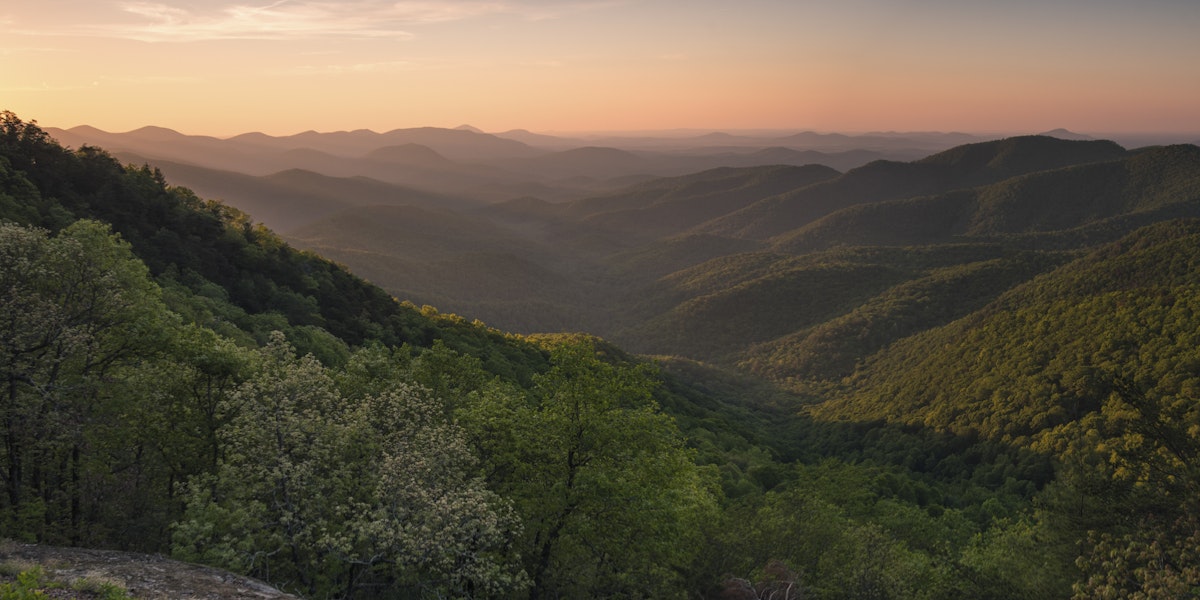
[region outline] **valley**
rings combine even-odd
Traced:
[[[1126,149],[1110,141],[1032,136],[969,142],[910,160],[876,158],[855,166],[822,163],[719,166],[679,175],[652,176],[678,169],[634,151],[663,152],[669,140],[609,139],[632,148],[569,147],[571,139],[528,138],[542,147],[468,130],[424,130],[388,133],[303,134],[287,140],[242,136],[223,142],[162,133],[158,154],[210,162],[205,168],[145,159],[173,180],[249,212],[296,246],[333,259],[399,298],[520,334],[589,331],[636,353],[683,357],[741,369],[797,386],[841,379],[869,356],[893,342],[966,316],[1036,275],[1062,265],[1088,249],[1165,218],[1194,217],[1200,162],[1193,146]],[[585,179],[607,191],[570,190],[495,200],[432,182],[429,177],[453,162],[442,155],[485,161],[469,167],[480,177],[501,173],[529,189]],[[704,143],[771,144],[802,140],[824,150],[910,153],[923,144],[958,141],[954,136],[907,138],[796,135],[789,138],[703,137]],[[251,143],[257,148],[286,148],[304,142],[320,149],[291,150],[256,163],[286,170],[258,176],[217,169],[204,152],[217,143]],[[275,162],[284,155],[361,151],[366,159],[322,162]],[[145,131],[109,135],[111,142],[148,152],[153,149]],[[677,166],[698,156],[728,156],[704,145],[675,158]],[[374,161],[384,154],[404,162],[386,165]],[[371,147],[406,140],[409,146]]]
[[[469,127],[210,138],[151,128],[116,135],[89,128],[42,131],[6,112],[0,194],[9,287],[5,353],[10,385],[6,426],[4,525],[19,536],[39,541],[157,551],[254,575],[303,596],[654,597],[755,598],[790,588],[816,598],[1009,598],[1184,597],[1199,585],[1195,563],[1200,415],[1200,303],[1200,148],[1191,144],[1131,147],[1065,132],[987,139],[961,134],[727,134],[570,138],[515,131],[491,135]],[[95,289],[132,300],[103,305],[120,326],[84,310],[79,337],[51,361],[20,331],[58,332],[38,319],[75,297],[37,279],[67,282],[84,255],[107,261]],[[265,548],[287,548],[267,572],[253,557]],[[124,525],[120,507],[149,507]],[[278,503],[283,488],[306,501]],[[298,528],[256,527],[282,519]]]

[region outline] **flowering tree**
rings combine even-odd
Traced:
[[[349,595],[365,584],[404,588],[417,595],[493,596],[524,585],[523,577],[505,563],[508,544],[516,526],[511,510],[473,475],[474,460],[465,443],[462,431],[447,419],[441,405],[422,390],[396,381],[378,394],[345,398],[324,366],[310,356],[300,358],[278,334],[261,352],[259,372],[228,399],[237,406],[237,415],[220,433],[224,455],[214,476],[195,478],[188,487],[188,511],[175,530],[175,552],[182,557],[226,566],[308,594]]]

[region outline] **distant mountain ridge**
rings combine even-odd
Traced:
[[[332,178],[313,171],[282,171],[254,180],[198,171],[189,185],[235,182],[223,195],[251,202],[271,196],[291,205],[278,216],[291,243],[321,252],[367,275],[392,293],[518,331],[586,330],[606,336],[633,350],[711,360],[783,379],[837,377],[886,345],[980,307],[1010,287],[1059,264],[1068,253],[1110,241],[1141,226],[1161,220],[1200,215],[1200,148],[1183,146],[1128,150],[1107,140],[1074,140],[1051,136],[1019,136],[953,146],[908,161],[878,160],[844,171],[814,164],[719,167],[671,177],[655,177],[615,190],[552,202],[497,174],[540,170],[541,186],[566,181],[576,185],[678,159],[655,150],[598,146],[543,151],[491,162],[492,191],[507,189],[512,198],[495,204],[362,178]],[[487,179],[434,146],[413,142],[376,148],[363,155],[399,176]],[[333,136],[344,146],[384,134],[345,132]],[[795,138],[840,143],[856,136],[796,134]],[[421,136],[479,136],[468,130],[422,132]],[[738,135],[704,135],[706,143],[730,144]],[[306,152],[312,159],[334,164],[337,155]],[[890,315],[897,327],[881,329],[880,315]],[[828,345],[847,335],[859,344]],[[717,152],[700,158],[720,160],[734,155]],[[297,138],[314,141],[324,134],[308,133]],[[170,132],[150,131],[145,136],[170,136]],[[164,171],[187,173],[179,164]]]
[[[287,231],[351,207],[366,205],[408,205],[462,209],[477,205],[476,201],[412,188],[363,177],[334,177],[303,169],[290,169],[262,176],[254,176],[159,160],[155,165],[176,185],[185,186],[208,198],[218,199],[246,211],[278,231]],[[118,153],[120,159],[136,164],[150,161],[134,154]]]
[[[850,171],[836,179],[766,199],[704,225],[700,230],[715,234],[764,239],[788,232],[833,212],[856,204],[932,194],[996,182],[1020,174],[1074,164],[1121,157],[1127,152],[1112,142],[1076,142],[1036,136],[1029,136],[961,146],[909,163],[877,161]]]
[[[1111,142],[1024,136],[958,146],[910,162],[878,161],[843,173],[819,165],[712,169],[678,177],[652,179],[616,192],[564,203],[550,203],[529,197],[473,210],[478,240],[519,238],[530,242],[522,250],[427,238],[421,250],[436,263],[475,272],[478,282],[489,278],[484,254],[512,256],[520,265],[520,288],[504,290],[503,301],[481,288],[456,282],[453,293],[390,250],[396,269],[389,273],[386,257],[338,253],[338,261],[361,265],[390,290],[437,300],[439,306],[523,331],[581,328],[604,335],[636,351],[679,355],[736,365],[779,378],[842,376],[857,362],[891,342],[979,308],[1010,287],[1062,263],[1064,252],[1107,242],[1155,220],[1200,215],[1200,150],[1190,145],[1129,151]],[[322,237],[321,252],[359,247],[350,230]],[[855,338],[861,327],[861,343],[830,347],[831,336]],[[523,293],[533,312],[513,312]],[[882,327],[879,314],[891,314],[897,327]],[[797,359],[796,352],[823,357],[829,360]],[[305,235],[320,235],[324,225],[316,223]],[[810,298],[810,288],[826,292]]]
[[[722,166],[804,165],[816,162],[842,171],[881,158],[911,159],[952,145],[959,137],[919,134],[912,138],[826,135],[772,137],[723,134],[657,139],[650,137],[609,137],[579,138],[552,136],[517,130],[493,135],[467,125],[452,129],[425,127],[392,130],[382,133],[369,130],[318,132],[314,130],[278,137],[255,131],[223,139],[208,136],[188,135],[162,127],[147,127],[124,133],[109,133],[86,125],[68,129],[46,128],[47,132],[66,146],[96,145],[115,153],[136,155],[151,163],[161,161],[258,176],[299,168],[337,177],[360,175],[442,194],[474,196],[490,203],[530,195],[553,201],[571,200],[617,189],[635,180],[659,176],[676,176]]]
[[[705,465],[715,504],[723,491],[728,509],[702,515],[722,527],[697,531],[696,579],[733,567],[759,582],[730,577],[673,595],[750,597],[779,583],[816,597],[870,594],[895,588],[905,597],[1097,597],[1154,591],[1184,597],[1200,583],[1191,565],[1200,521],[1200,353],[1200,146],[1182,145],[1126,149],[1112,142],[1025,136],[957,146],[908,161],[882,160],[844,171],[821,165],[726,167],[645,181],[559,203],[525,194],[490,205],[473,196],[455,210],[442,197],[407,203],[393,183],[291,168],[256,177],[178,162],[174,167],[257,194],[282,191],[273,209],[304,211],[312,219],[293,228],[286,242],[237,208],[199,198],[152,167],[125,167],[103,150],[65,150],[6,113],[0,137],[0,207],[7,220],[59,230],[82,216],[112,222],[119,239],[94,222],[66,232],[85,244],[84,232],[129,255],[130,274],[146,279],[143,296],[176,311],[146,318],[175,328],[183,344],[162,344],[125,366],[138,376],[93,394],[59,395],[77,406],[42,425],[85,421],[101,447],[37,444],[56,485],[42,487],[40,472],[29,477],[33,510],[9,511],[35,536],[47,523],[39,511],[46,500],[63,530],[91,534],[70,520],[74,497],[107,513],[107,496],[86,497],[92,485],[123,498],[123,485],[140,492],[142,471],[110,461],[116,449],[140,466],[142,431],[175,431],[183,414],[202,443],[209,413],[199,390],[244,362],[231,353],[285,333],[308,362],[347,365],[328,385],[368,388],[389,370],[423,368],[410,387],[464,403],[469,411],[441,405],[432,412],[460,415],[473,445],[482,441],[478,477],[516,473],[511,508],[540,508],[546,486],[522,481],[526,459],[542,460],[549,427],[589,403],[622,402],[627,394],[656,400],[685,434],[666,441],[678,458],[634,463]],[[608,341],[588,341],[586,356],[605,365],[601,370],[565,369],[543,339],[589,339],[584,335],[522,337],[483,326],[476,318],[508,330],[598,333],[680,375],[638,384],[614,367],[634,360]],[[572,427],[552,433],[568,443],[564,456],[610,435],[624,443],[598,462],[621,462],[652,436]],[[657,150],[598,148],[545,154],[579,169],[578,156],[642,166]],[[661,492],[663,477],[631,474],[647,491],[606,497],[577,531],[586,536],[609,516],[614,499],[640,502]],[[423,144],[383,147],[381,162],[445,158],[447,171],[464,165]],[[152,493],[171,511],[175,465],[156,458]],[[5,263],[29,292],[9,295],[10,308],[39,293],[41,271]],[[4,225],[10,248],[32,248],[44,231]],[[222,507],[181,523],[203,533],[230,513]],[[125,532],[127,510],[98,518],[136,545],[141,529]],[[30,386],[21,398],[31,415],[47,404],[43,390]],[[321,411],[299,411],[295,439],[305,438]],[[582,487],[609,488],[612,470],[577,480]],[[112,435],[108,425],[126,422],[125,407],[149,410]],[[329,428],[325,437],[355,441],[357,428]],[[167,543],[169,519],[150,515],[161,544]],[[45,271],[70,284],[72,260]],[[552,562],[592,569],[604,556]],[[320,161],[338,155],[312,148],[290,151]],[[632,527],[610,550],[657,527]],[[631,569],[654,563],[664,546],[654,546]],[[330,454],[334,463],[361,450],[353,444]],[[75,481],[71,461],[81,462],[90,484]],[[542,403],[562,397],[562,412],[541,412]],[[611,384],[611,393],[584,400],[589,388]],[[329,426],[349,415],[331,403]],[[227,490],[236,493],[242,471],[232,470]],[[315,375],[294,379],[299,389],[319,381]],[[145,130],[144,138],[171,137],[170,131]],[[630,418],[594,420],[626,428]],[[176,448],[190,462],[196,444]],[[139,492],[116,508],[140,505]],[[279,379],[259,379],[272,394]],[[379,468],[372,460],[350,477]],[[512,436],[529,445],[505,449]]]
[[[569,214],[579,214],[583,211],[589,224],[598,227],[647,235],[671,235],[685,232],[714,218],[738,210],[763,198],[832,179],[841,174],[830,168],[818,165],[800,167],[781,166],[738,169],[723,168],[704,172],[693,176],[653,181],[638,187],[636,204],[631,205],[629,193],[571,203]]]
[[[1064,128],[1057,128],[1055,129],[1040,133],[1038,135],[1070,140],[1092,140],[1097,139],[1089,135],[1073,132]]]
[[[1177,212],[1179,199],[1200,194],[1200,185],[1194,178],[1174,176],[1180,173],[1200,173],[1200,155],[1194,145],[1147,149],[1126,159],[1079,165],[1063,170],[1036,172],[977,188],[927,196],[860,205],[829,215],[776,239],[777,248],[791,252],[821,248],[836,243],[873,240],[899,245],[947,241],[963,237],[985,238],[1103,226],[1113,219],[1145,218],[1161,209],[1173,216],[1186,216]]]

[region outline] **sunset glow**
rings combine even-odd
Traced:
[[[663,129],[955,130],[977,132],[1034,132],[1060,127],[1087,132],[1200,132],[1200,3],[1188,0],[1071,0],[998,2],[849,0],[837,2],[676,2],[653,0],[352,1],[268,0],[140,1],[44,0],[0,7],[0,107],[49,126],[68,127],[85,124],[115,132],[153,124],[195,134],[230,135],[253,130],[282,135],[302,131],[472,125],[491,132],[519,128],[550,132]]]

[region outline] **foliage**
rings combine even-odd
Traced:
[[[87,597],[102,600],[133,600],[124,588],[111,582],[98,580],[87,577],[76,579],[66,584],[57,580],[52,580],[41,566],[14,571],[15,581],[0,584],[0,600],[32,600],[59,597],[64,588],[87,594]]]
[[[743,366],[776,379],[839,379],[852,373],[858,360],[871,355],[895,341],[927,329],[945,324],[979,309],[1014,285],[1053,265],[1053,258],[1037,255],[1025,255],[1007,259],[995,259],[933,270],[928,275],[899,284],[859,305],[848,313],[752,349],[750,357],[742,362]]]
[[[1164,570],[1150,565],[1187,564],[1173,548],[1187,546],[1187,536],[1169,524],[1191,522],[1195,515],[1198,395],[1195,371],[1196,223],[1171,223],[1141,231],[1011,291],[984,310],[942,328],[895,344],[847,382],[847,395],[814,411],[818,416],[865,415],[961,435],[976,435],[1054,457],[1059,465],[1056,480],[1037,495],[1043,509],[1036,529],[1044,564],[1063,579],[1077,578],[1077,595],[1125,594],[1147,586],[1187,580],[1186,571],[1177,566]],[[1081,553],[1061,549],[1081,543]]]
[[[126,244],[97,222],[79,221],[52,237],[45,232],[0,223],[0,357],[4,388],[0,419],[4,444],[0,454],[0,472],[6,492],[0,500],[0,521],[13,536],[77,542],[105,535],[88,516],[103,513],[108,505],[130,501],[146,491],[139,483],[136,471],[147,466],[137,453],[143,439],[118,441],[112,436],[131,427],[126,384],[143,362],[163,352],[172,324],[144,267]],[[114,467],[128,460],[133,472],[118,475]]]
[[[710,597],[907,598],[1184,597],[1195,594],[1200,451],[1199,224],[1188,221],[1161,222],[1094,249],[1136,225],[1194,211],[1197,153],[1189,146],[1126,152],[1109,144],[1064,144],[1031,138],[964,148],[914,164],[879,162],[844,175],[787,169],[724,173],[645,187],[639,196],[591,203],[598,221],[626,218],[604,208],[641,198],[669,214],[711,182],[711,207],[775,188],[784,170],[808,183],[673,244],[681,270],[646,277],[609,308],[638,348],[738,362],[811,394],[802,399],[769,382],[735,377],[690,359],[663,357],[665,373],[599,339],[579,335],[517,337],[426,306],[400,303],[324,259],[297,251],[240,212],[171,186],[152,168],[124,167],[100,149],[62,149],[35,126],[5,112],[0,120],[0,436],[0,528],[21,540],[163,551],[236,569],[315,597]],[[747,236],[846,206],[798,235],[743,243],[710,234],[725,226]],[[851,246],[792,256],[850,223],[869,224]],[[608,264],[618,270],[652,259],[634,250]],[[767,224],[755,219],[790,206],[795,214]]]
[[[432,318],[410,304],[404,304],[329,260],[290,248],[277,234],[254,222],[249,215],[218,202],[201,199],[188,189],[169,186],[160,171],[147,167],[124,167],[105,151],[87,146],[73,151],[61,147],[34,123],[23,121],[9,111],[0,113],[0,183],[11,183],[0,190],[0,209],[11,205],[15,211],[0,213],[0,219],[57,230],[82,217],[107,222],[129,245],[162,285],[188,292],[167,297],[178,302],[171,309],[199,318],[199,324],[228,332],[229,323],[251,335],[257,344],[266,344],[271,331],[283,330],[300,349],[336,361],[345,356],[317,327],[350,346],[374,339],[393,346],[408,343],[425,348],[440,338],[456,350],[470,353],[486,347],[492,354],[488,367],[527,379],[543,358],[529,347],[504,342],[505,337],[469,322]]]
[[[225,453],[212,477],[195,477],[188,485],[187,512],[174,530],[175,552],[181,557],[220,565],[275,581],[289,581],[304,593],[353,595],[358,587],[384,582],[426,594],[490,596],[520,587],[524,581],[507,566],[504,551],[519,525],[503,500],[488,491],[473,473],[473,462],[462,431],[446,419],[446,411],[421,390],[394,382],[378,394],[344,397],[327,371],[312,356],[301,358],[278,336],[259,353],[260,372],[229,396],[228,402],[238,407],[236,416],[219,433]]]
[[[1163,523],[1149,515],[1132,531],[1122,534],[1092,533],[1088,539],[1090,550],[1078,558],[1078,566],[1086,575],[1086,579],[1075,584],[1073,596],[1076,600],[1122,598],[1138,599],[1195,597],[1200,591],[1200,527],[1194,513],[1171,523]]]
[[[512,500],[526,527],[518,546],[532,581],[531,597],[660,597],[681,595],[678,569],[689,563],[702,523],[716,508],[710,475],[695,466],[670,418],[658,411],[651,397],[653,381],[644,369],[603,363],[589,344],[568,344],[551,348],[552,369],[536,378],[534,387],[525,399],[501,387],[485,387],[462,414],[464,425],[473,435],[493,488]]]
[[[825,321],[903,280],[903,275],[885,267],[837,264],[790,269],[689,299],[622,336],[655,353],[674,354],[676,349],[686,348],[686,354],[701,359],[718,359],[754,343],[766,341]]]
[[[17,574],[15,582],[0,584],[0,600],[34,600],[43,599],[48,597],[45,592],[44,573],[39,566],[34,568],[22,571]]]

